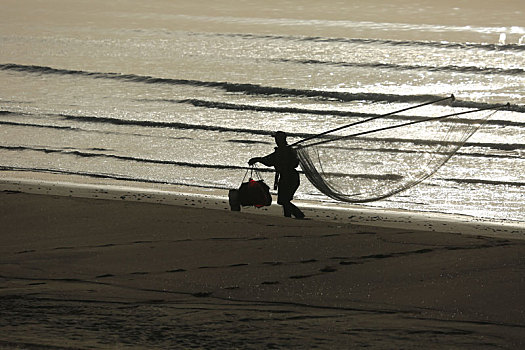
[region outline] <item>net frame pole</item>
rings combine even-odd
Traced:
[[[425,122],[430,121],[442,119],[454,116],[462,115],[472,113],[488,110],[492,109],[496,111],[506,107],[509,108],[511,103],[506,103],[508,104],[495,107],[489,107],[473,110],[455,113],[437,117],[431,117],[420,120],[405,123],[376,129],[372,130],[365,131],[354,134],[342,136],[336,138],[325,140],[320,141],[304,146],[300,147],[304,148],[321,145],[326,143],[333,142],[348,138],[360,136],[376,132],[393,129],[401,127]]]
[[[354,126],[377,119],[385,117],[406,111],[422,107],[444,101],[451,99],[453,102],[455,99],[455,97],[452,93],[451,96],[432,101],[398,110],[370,118],[353,123],[345,125],[332,129],[326,131],[318,134],[307,137],[289,145],[293,147],[299,145],[299,144],[310,140],[316,138],[326,135],[330,133]]]

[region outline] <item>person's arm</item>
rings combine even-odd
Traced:
[[[272,153],[264,157],[257,157],[251,158],[248,162],[248,163],[250,166],[256,163],[261,163],[267,166],[274,166],[275,163],[274,158],[274,153]]]
[[[250,166],[261,161],[262,158],[260,157],[253,157],[255,158],[251,158],[248,162],[248,163]]]

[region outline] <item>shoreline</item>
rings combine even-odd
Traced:
[[[98,181],[79,176],[61,176],[46,174],[38,174],[42,179],[36,179],[25,173],[13,172],[3,172],[6,176],[0,177],[0,191],[6,191],[84,198],[139,202],[220,210],[230,210],[228,202],[227,193],[221,194],[219,190],[212,190],[185,188],[181,186],[140,183],[135,183],[131,187],[129,182],[116,180],[108,181]],[[293,201],[304,211],[308,219],[319,221],[338,222],[345,224],[353,224],[378,227],[410,229],[423,231],[436,232],[456,233],[515,239],[525,239],[525,222],[504,222],[495,220],[475,218],[463,215],[376,208],[366,208],[344,204],[339,205],[327,203],[319,204],[301,200]],[[240,212],[253,213],[263,215],[282,216],[281,207],[275,203],[275,195],[271,207],[256,208],[250,207],[243,207]]]

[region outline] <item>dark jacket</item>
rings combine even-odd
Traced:
[[[278,177],[278,196],[278,204],[283,205],[289,204],[300,184],[299,174],[295,168],[300,164],[295,150],[288,146],[279,146],[281,147],[276,147],[274,152],[264,157],[258,159],[259,162],[267,166],[273,166],[276,170]]]
[[[299,161],[295,150],[288,146],[282,146],[280,147],[276,147],[274,152],[264,157],[260,158],[261,163],[267,166],[272,166],[277,170],[275,171],[282,176],[292,175],[298,172],[294,169],[299,165]]]

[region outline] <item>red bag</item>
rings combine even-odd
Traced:
[[[239,189],[239,198],[241,206],[254,206],[259,208],[265,206],[270,206],[272,202],[272,198],[270,194],[269,186],[265,184],[263,180],[253,180],[251,177],[248,182],[242,183]]]
[[[270,206],[272,202],[269,186],[265,184],[258,171],[253,167],[247,170],[242,181],[243,181],[239,189],[233,189],[229,190],[229,203],[232,211],[240,211],[242,206],[254,206],[258,208],[265,206]],[[250,170],[251,170],[250,177],[248,182],[244,182],[247,175]],[[256,180],[252,178],[254,174],[260,179]]]

